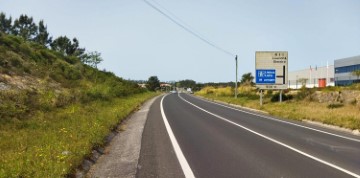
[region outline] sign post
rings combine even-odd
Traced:
[[[256,79],[256,87],[260,89],[262,96],[262,90],[268,89],[269,90],[280,90],[280,103],[282,100],[282,90],[288,88],[288,51],[258,51],[255,53]]]
[[[238,89],[237,85],[238,81],[238,66],[237,55],[235,56],[236,68],[236,73],[235,88],[235,98],[237,98],[237,93]]]

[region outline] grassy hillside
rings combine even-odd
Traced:
[[[355,85],[348,87],[330,87],[323,89],[309,89],[303,88],[299,90],[286,90],[284,97],[285,102],[279,103],[279,92],[269,90],[265,92],[263,100],[263,106],[260,106],[260,97],[258,92],[255,87],[245,86],[240,86],[238,90],[239,94],[237,99],[234,98],[234,88],[228,87],[206,87],[194,94],[210,99],[222,101],[228,103],[235,104],[268,112],[268,113],[285,119],[304,120],[310,120],[352,129],[360,129],[360,85]]]
[[[156,95],[138,87],[135,83],[121,79],[110,72],[100,71],[82,63],[77,57],[64,55],[60,53],[46,48],[38,44],[23,40],[21,37],[13,36],[0,33],[0,166],[0,177],[62,177],[70,173],[81,163],[82,159],[90,153],[93,148],[103,144],[103,139],[116,124],[124,118],[146,100]]]

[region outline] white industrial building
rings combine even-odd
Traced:
[[[289,78],[288,83],[288,87],[294,89],[299,89],[304,83],[307,88],[319,87],[332,86],[339,86],[350,85],[354,83],[359,83],[360,79],[355,76],[352,72],[356,70],[360,70],[360,55],[358,56],[350,57],[346,58],[338,59],[334,61],[334,65],[330,65],[318,67],[317,66],[313,67],[311,66],[306,69],[294,71],[290,71],[288,74]]]
[[[334,65],[329,65],[325,66],[320,66],[322,67],[314,66],[309,66],[309,68],[295,71],[290,71],[288,74],[288,87],[293,89],[297,89],[301,88],[304,83],[307,88],[321,87],[330,86],[335,86],[334,79]]]

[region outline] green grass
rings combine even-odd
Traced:
[[[56,109],[49,112],[42,111],[38,111],[29,118],[25,120],[13,119],[0,119],[0,177],[63,177],[76,168],[91,151],[95,147],[102,145],[104,137],[123,119],[143,102],[158,94],[146,92],[147,93],[138,94],[131,96],[113,99],[109,101],[99,100],[85,104],[73,104],[65,108]]]
[[[156,93],[150,93],[145,89],[141,88],[134,82],[122,79],[111,72],[99,70],[83,63],[81,59],[74,56],[67,56],[38,44],[25,40],[18,36],[4,34],[0,32],[0,82],[5,84],[6,89],[0,91],[0,177],[64,177],[73,171],[91,151],[95,147],[102,145],[104,138],[116,124],[147,99],[156,95]]]

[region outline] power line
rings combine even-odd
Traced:
[[[200,35],[200,33],[185,22],[174,14],[169,10],[157,2],[153,0],[149,0],[154,3],[158,6],[160,7],[167,12],[167,15],[168,13],[170,17],[171,16],[180,23],[182,23],[185,27],[189,29],[203,38],[206,39],[204,36]],[[209,41],[208,39],[207,41]]]
[[[160,9],[147,0],[143,0],[144,2],[152,8],[157,11],[164,16],[177,25],[194,36],[211,46],[215,48],[224,53],[234,57],[236,55],[222,48],[206,39],[197,33],[190,29],[191,27],[185,23],[180,19],[174,15],[170,11],[165,9],[165,8],[161,6],[164,9],[173,16],[179,20],[176,20],[172,17],[164,12]],[[183,22],[183,24],[179,22],[178,21],[181,21]],[[156,4],[157,4],[160,6],[157,2]],[[189,27],[186,27],[187,26]]]

